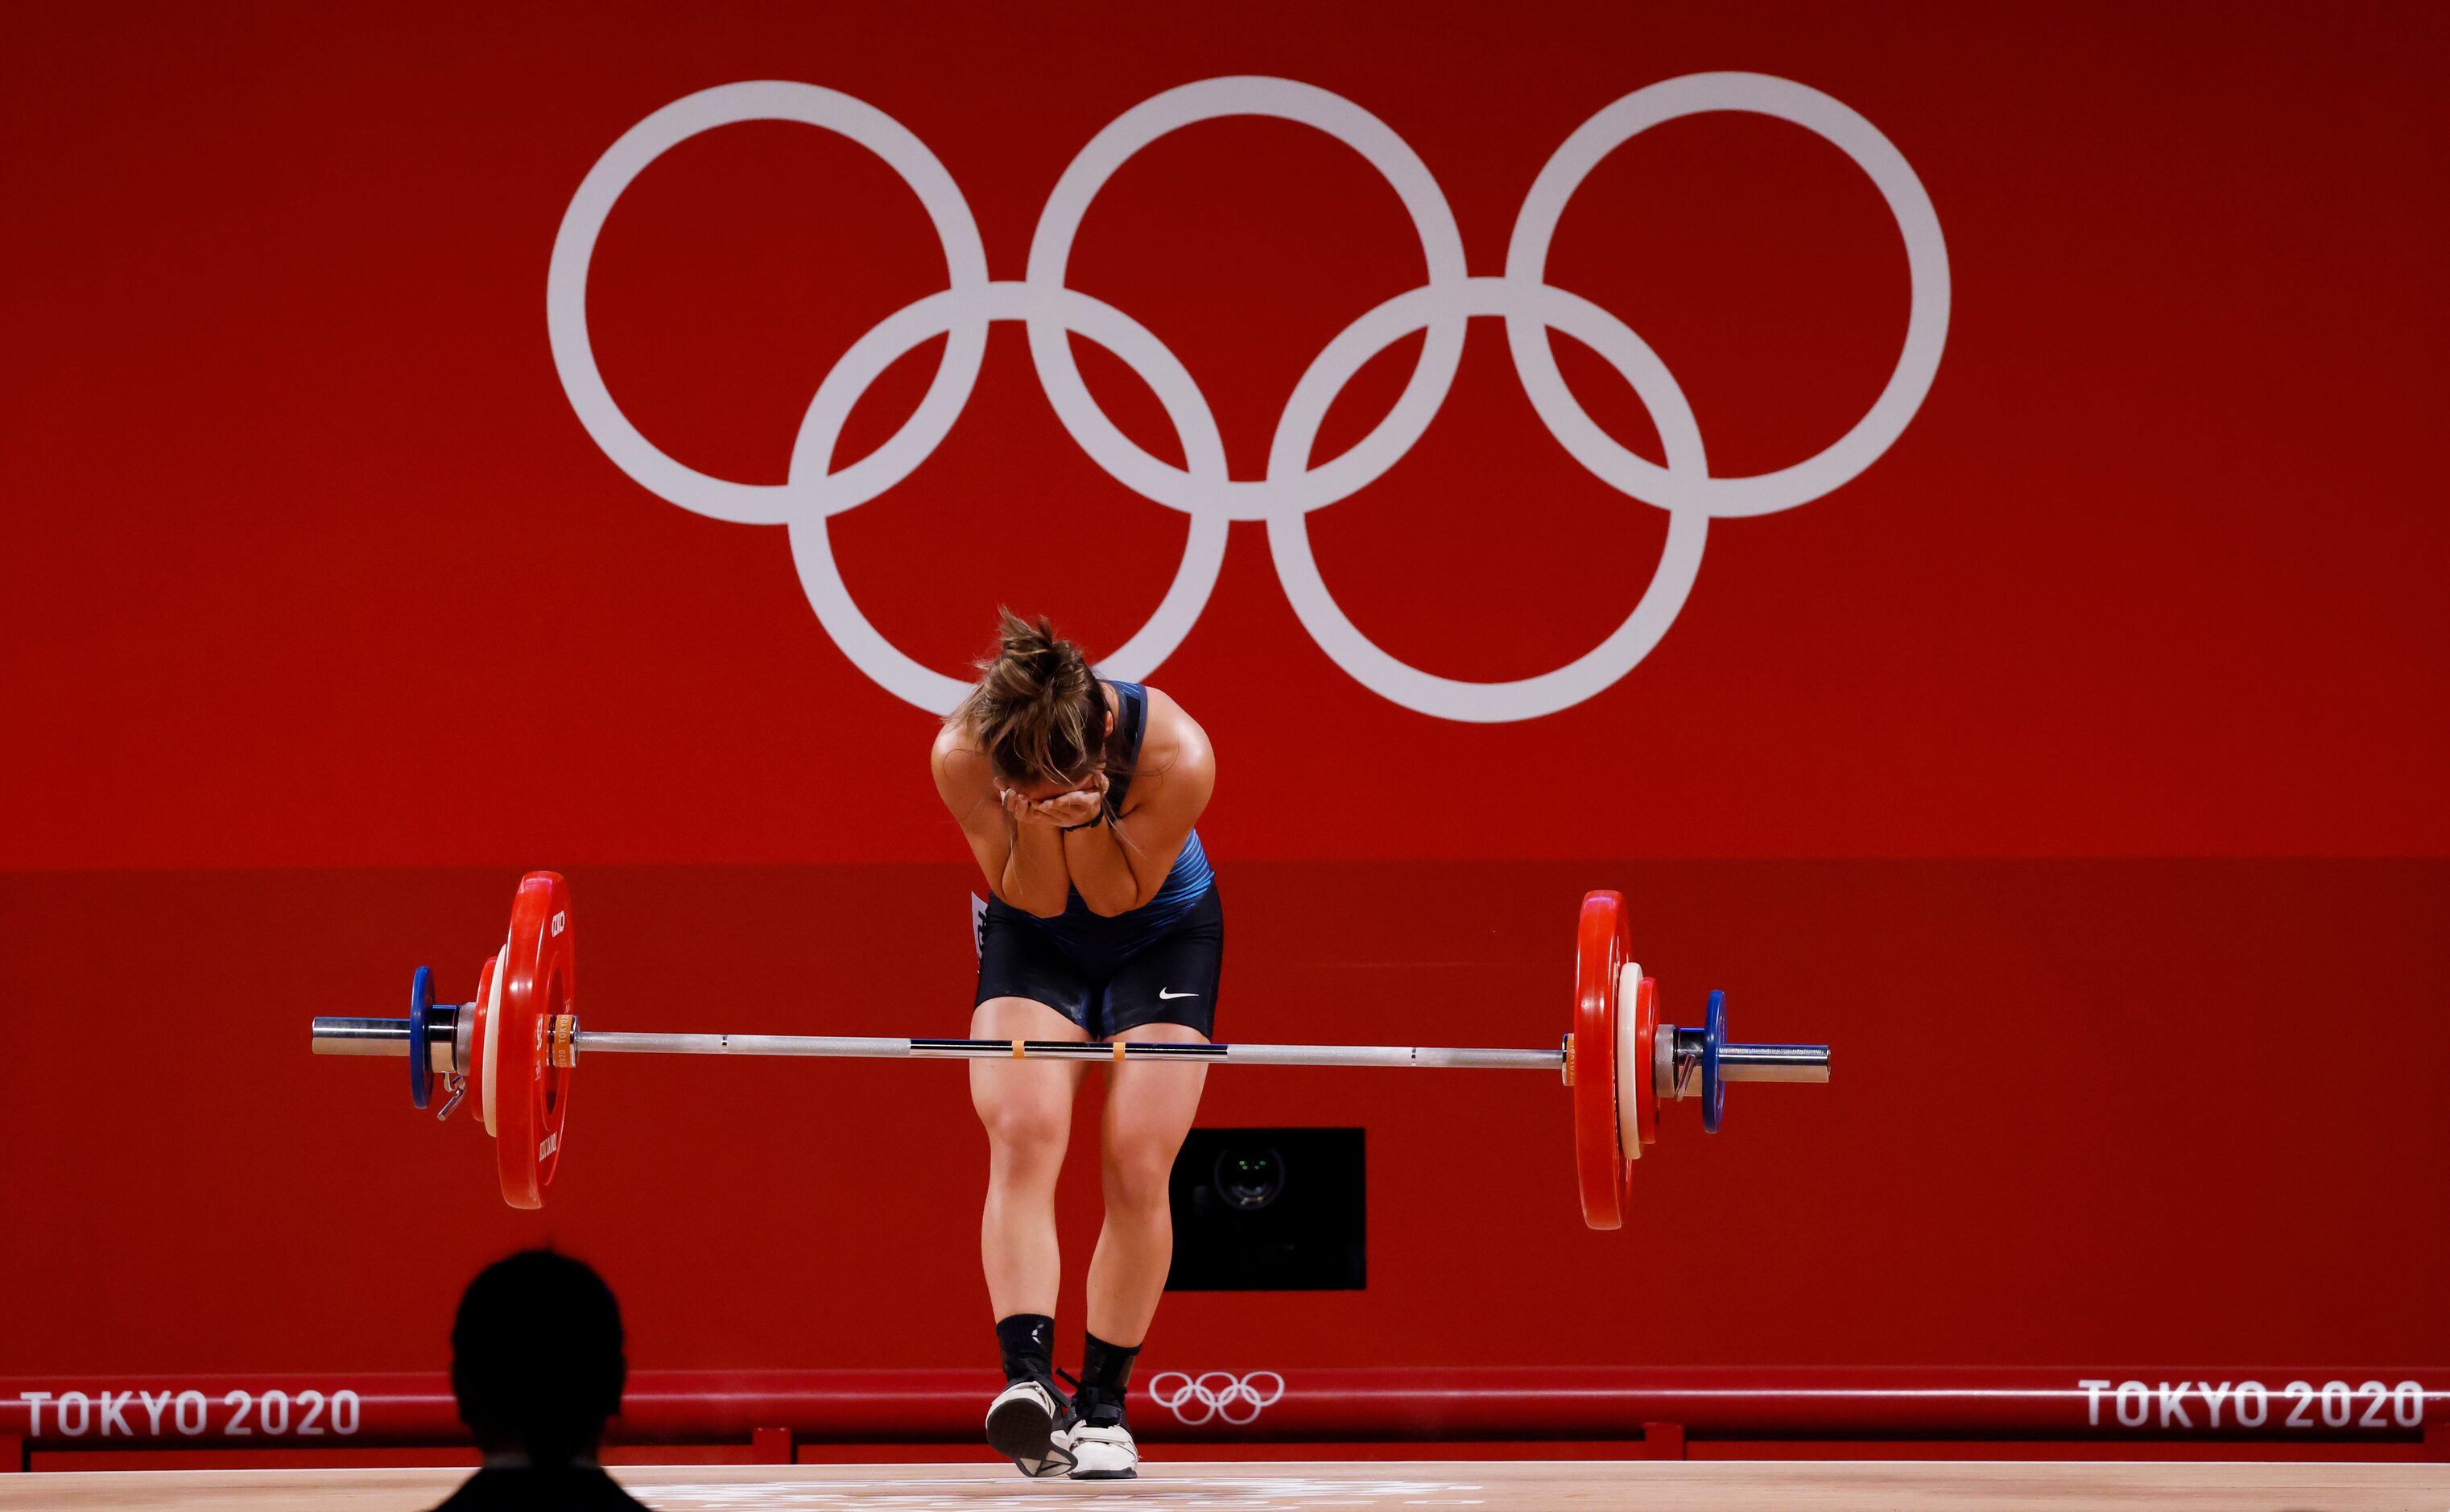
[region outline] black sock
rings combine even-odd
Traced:
[[[1140,1347],[1121,1347],[1089,1333],[1084,1340],[1083,1366],[1080,1378],[1082,1386],[1109,1389],[1120,1395],[1125,1386]]]
[[[1075,1399],[1083,1419],[1097,1422],[1105,1416],[1105,1409],[1111,1406],[1112,1420],[1119,1422],[1127,1382],[1140,1347],[1121,1347],[1089,1334],[1085,1336],[1080,1388]]]
[[[1021,1313],[999,1319],[995,1326],[1003,1368],[1008,1383],[1027,1379],[1049,1379],[1052,1375],[1053,1318],[1041,1314]]]

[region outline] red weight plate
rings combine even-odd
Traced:
[[[480,962],[476,997],[470,1010],[465,1095],[471,1104],[472,1115],[489,1137],[494,1134],[493,1105],[489,1087],[490,1070],[487,1061],[496,1022],[495,1011],[498,1003],[498,976],[502,959],[498,952]]]
[[[1621,1142],[1616,1083],[1618,989],[1620,970],[1629,956],[1629,933],[1620,894],[1605,890],[1588,893],[1584,901],[1578,927],[1572,1051],[1574,1143],[1581,1203],[1587,1227],[1609,1231],[1623,1226],[1630,1167]]]
[[[1617,1020],[1616,1063],[1620,1146],[1630,1162],[1640,1158],[1643,1142],[1638,1120],[1640,1112],[1639,1094],[1646,1069],[1639,1060],[1642,1010],[1645,998],[1642,984],[1647,981],[1638,961],[1620,967]]]
[[[1656,1143],[1658,1125],[1658,1101],[1653,1071],[1658,1023],[1657,986],[1654,979],[1644,977],[1640,980],[1632,1018],[1634,1083],[1630,1089],[1620,1088],[1620,1095],[1630,1094],[1634,1104],[1634,1118],[1641,1145]]]
[[[502,972],[494,1047],[487,1069],[496,1130],[497,1163],[504,1198],[514,1208],[540,1208],[558,1168],[570,1097],[570,1069],[552,1064],[551,1037],[554,1016],[574,1011],[574,932],[568,885],[558,874],[535,871],[523,878],[515,897]]]

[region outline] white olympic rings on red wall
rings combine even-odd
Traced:
[[[1187,1425],[1205,1424],[1213,1419],[1235,1425],[1249,1425],[1285,1394],[1285,1380],[1274,1371],[1255,1371],[1242,1377],[1222,1371],[1207,1372],[1195,1377],[1180,1371],[1164,1371],[1151,1378],[1147,1386],[1151,1400]]]
[[[1062,425],[1099,467],[1135,492],[1191,516],[1184,557],[1151,620],[1099,665],[1110,676],[1141,680],[1183,641],[1214,588],[1232,520],[1264,520],[1281,583],[1301,622],[1339,667],[1384,697],[1421,712],[1465,722],[1522,721],[1567,708],[1615,683],[1660,641],[1695,582],[1709,518],[1772,514],[1824,495],[1859,475],[1898,437],[1929,392],[1946,338],[1951,290],[1945,244],[1930,198],[1898,150],[1864,118],[1829,95],[1772,75],[1721,71],[1664,80],[1612,102],[1572,133],[1536,176],[1514,226],[1502,276],[1470,275],[1452,211],[1425,164],[1389,126],[1349,100],[1303,83],[1269,77],[1221,77],[1186,85],[1142,102],[1099,132],[1063,172],[1040,215],[1021,281],[990,281],[982,238],[963,197],[933,152],[898,122],[853,97],[808,84],[755,81],[712,87],[667,105],[620,136],[586,175],[563,218],[552,256],[546,302],[552,349],[565,391],[589,435],[630,477],[666,500],[716,519],[787,526],[803,587],[822,624],[853,662],[887,690],[932,711],[949,711],[966,686],[910,659],[871,626],[840,576],[826,521],[908,478],[950,431],[975,384],[991,321],[1022,322],[1039,377]],[[1721,109],[1757,112],[1797,124],[1838,145],[1872,179],[1899,224],[1911,272],[1911,308],[1899,361],[1872,408],[1838,441],[1803,462],[1758,476],[1712,477],[1693,414],[1674,378],[1640,336],[1594,303],[1544,282],[1550,240],[1569,197],[1604,154],[1652,125]],[[950,286],[888,316],[855,341],[822,380],[802,419],[784,484],[745,484],[701,474],[663,453],[627,419],[603,383],[585,321],[586,279],[597,238],[615,201],[645,166],[679,142],[722,125],[761,120],[797,121],[839,132],[876,153],[915,191],[943,246]],[[1573,458],[1615,490],[1669,513],[1666,547],[1635,608],[1603,642],[1565,667],[1518,681],[1466,683],[1411,668],[1371,642],[1335,603],[1311,552],[1305,515],[1377,480],[1418,441],[1449,391],[1470,318],[1503,319],[1515,365],[1536,412]],[[1360,316],[1312,359],[1276,424],[1264,478],[1230,478],[1215,417],[1192,376],[1152,332],[1126,314],[1063,283],[1075,235],[1094,196],[1133,153],[1193,122],[1240,115],[1275,117],[1313,126],[1359,152],[1395,189],[1422,242],[1429,281]],[[1619,445],[1579,405],[1555,365],[1551,328],[1583,341],[1612,365],[1644,403],[1662,440],[1663,468]],[[1084,386],[1068,341],[1072,332],[1096,341],[1128,364],[1162,403],[1188,462],[1179,469],[1146,453],[1112,423]],[[1372,357],[1416,330],[1425,334],[1418,362],[1393,408],[1357,446],[1316,467],[1310,455],[1320,423],[1346,382]],[[895,359],[942,335],[945,353],[917,410],[883,446],[847,468],[831,465],[841,428],[858,398]]]

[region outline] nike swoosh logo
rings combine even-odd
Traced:
[[[1199,995],[1185,993],[1174,993],[1161,989],[1157,995],[1160,1000],[1169,1000],[1178,998],[1196,997]]]

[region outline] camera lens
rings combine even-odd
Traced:
[[[1254,1145],[1229,1145],[1221,1148],[1215,1161],[1213,1176],[1215,1190],[1226,1204],[1240,1211],[1256,1211],[1268,1207],[1280,1195],[1285,1180],[1284,1163],[1276,1149]]]

